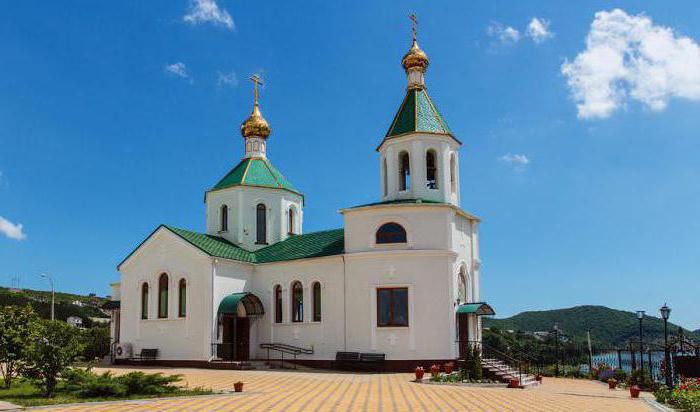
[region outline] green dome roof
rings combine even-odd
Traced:
[[[286,190],[301,195],[301,193],[265,158],[245,158],[237,165],[210,190],[213,191],[238,186],[243,186],[262,187]]]
[[[409,89],[386,135],[387,138],[405,134],[419,132],[453,135],[447,124],[429,97],[424,88],[416,88],[414,89]]]

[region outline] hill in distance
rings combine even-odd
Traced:
[[[104,318],[108,317],[99,307],[108,299],[95,296],[87,296],[57,292],[55,294],[55,319],[64,321],[71,316],[77,316],[83,319],[84,325],[89,327],[92,323],[89,318]],[[23,289],[18,291],[4,287],[0,287],[0,307],[5,306],[22,306],[30,305],[41,318],[49,319],[51,311],[51,292]]]
[[[590,330],[592,343],[597,346],[608,347],[626,347],[630,341],[638,341],[639,331],[639,321],[635,312],[622,311],[600,306],[587,305],[563,309],[540,311],[527,311],[504,319],[485,318],[483,322],[485,327],[527,332],[546,331],[552,331],[555,323],[559,325],[561,332],[573,339],[582,341],[586,339],[586,332]],[[646,342],[663,343],[663,320],[657,317],[645,315],[643,321],[643,335]],[[696,342],[700,342],[700,331],[691,331],[684,329],[683,333]],[[669,322],[668,326],[670,338],[678,333],[679,326]]]

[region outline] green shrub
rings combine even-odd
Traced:
[[[100,375],[93,374],[90,378],[83,382],[81,387],[75,392],[76,396],[83,398],[88,398],[121,397],[127,395],[127,387],[112,376],[110,372],[106,372]]]
[[[154,374],[146,374],[142,372],[131,372],[116,378],[119,382],[125,386],[128,394],[151,395],[169,393],[177,391],[179,388],[173,384],[182,381],[182,375],[164,375],[160,373]]]

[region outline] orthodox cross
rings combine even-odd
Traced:
[[[413,13],[409,15],[409,17],[412,21],[412,29],[413,39],[414,43],[416,41],[417,23],[417,16],[414,14],[416,13]]]
[[[250,77],[250,79],[254,84],[254,104],[258,106],[258,99],[259,95],[258,86],[264,84],[260,78],[257,74],[255,74]]]

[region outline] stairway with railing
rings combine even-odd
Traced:
[[[472,348],[476,346],[479,350],[481,359],[481,365],[490,375],[503,382],[510,383],[515,379],[519,381],[519,386],[523,388],[539,384],[534,376],[530,372],[530,366],[534,364],[537,369],[539,364],[533,355],[518,351],[512,351],[508,353],[498,350],[480,341],[467,341],[467,345]],[[459,342],[462,346],[465,342]]]
[[[259,348],[267,350],[267,364],[272,367],[273,361],[270,356],[270,351],[278,352],[281,356],[277,360],[280,368],[284,369],[284,356],[285,354],[293,356],[293,364],[295,369],[297,368],[296,361],[298,355],[309,355],[314,353],[314,347],[306,348],[280,343],[270,342],[272,343],[261,343]]]

